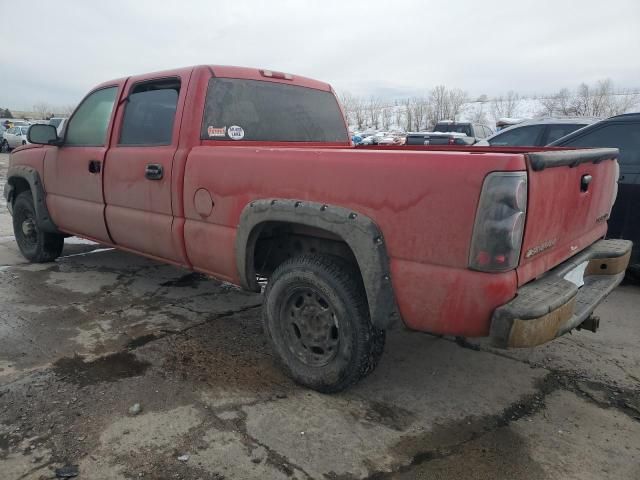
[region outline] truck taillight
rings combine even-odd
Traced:
[[[488,272],[499,272],[514,269],[518,264],[522,243],[525,221],[527,201],[527,172],[495,172],[490,174],[485,178],[476,214],[469,260],[469,268],[476,270]]]

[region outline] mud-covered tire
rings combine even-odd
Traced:
[[[382,355],[385,341],[385,332],[373,327],[370,320],[367,301],[360,275],[351,265],[336,257],[309,254],[295,257],[283,262],[273,273],[266,288],[263,309],[263,323],[266,335],[280,367],[297,383],[323,393],[331,393],[344,390],[371,372],[377,365]]]
[[[19,248],[24,257],[31,262],[36,263],[41,263],[50,262],[59,257],[62,252],[64,244],[64,236],[59,234],[44,232],[37,227],[36,214],[31,191],[24,191],[17,196],[13,205],[13,226],[15,238]]]

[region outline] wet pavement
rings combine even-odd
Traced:
[[[323,395],[298,387],[275,368],[260,325],[260,297],[199,275],[77,239],[68,239],[63,256],[54,263],[30,266],[19,255],[12,236],[11,219],[0,199],[0,477],[4,479],[54,478],[57,467],[77,466],[79,479],[414,479],[464,478],[509,479],[638,479],[640,473],[640,287],[624,284],[597,311],[602,320],[600,333],[577,332],[535,350],[495,351],[484,342],[466,341],[398,330],[390,333],[384,357],[375,373],[350,390],[339,395]],[[4,184],[8,155],[0,155],[0,184]],[[134,416],[129,409],[138,402],[142,410]]]

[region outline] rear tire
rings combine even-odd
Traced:
[[[38,227],[33,199],[31,191],[24,191],[18,195],[13,204],[13,226],[15,238],[21,252],[26,259],[34,263],[41,263],[50,262],[59,257],[62,252],[64,244],[64,236],[59,234],[50,233],[44,232]]]
[[[263,322],[266,335],[274,352],[277,361],[286,374],[299,384],[324,393],[331,393],[344,390],[374,370],[384,350],[385,332],[371,325],[366,297],[359,273],[347,263],[336,257],[309,254],[292,258],[282,263],[273,273],[266,288],[263,310]]]

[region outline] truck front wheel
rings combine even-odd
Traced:
[[[57,234],[44,232],[37,226],[36,215],[31,191],[24,191],[16,197],[13,207],[13,226],[15,238],[21,252],[25,258],[31,262],[38,263],[50,262],[56,259],[61,254],[64,244],[64,236]]]
[[[266,288],[263,312],[263,320],[265,331],[278,362],[285,372],[297,383],[321,392],[328,393],[341,391],[353,384],[373,370],[381,357],[385,340],[385,331],[374,328],[370,321],[366,296],[358,272],[346,262],[336,257],[318,255],[303,255],[286,260],[274,271]]]

